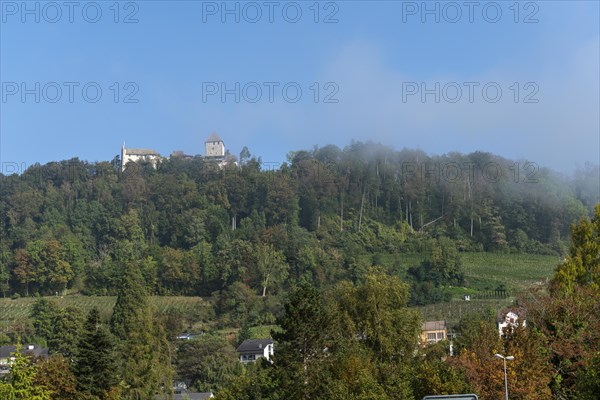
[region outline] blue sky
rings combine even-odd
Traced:
[[[488,151],[513,159],[524,159],[568,173],[587,161],[600,163],[599,1],[485,2],[452,2],[358,1],[238,2],[168,1],[100,2],[27,2],[26,11],[22,2],[2,1],[0,68],[2,85],[0,155],[4,174],[15,166],[77,157],[90,161],[111,160],[122,146],[152,148],[167,156],[173,149],[201,155],[205,138],[214,130],[221,135],[230,151],[237,155],[244,145],[265,162],[282,162],[289,151],[334,143],[342,147],[352,140],[372,140],[397,148],[419,148],[429,153]]]

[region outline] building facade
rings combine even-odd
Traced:
[[[237,351],[240,357],[240,362],[245,363],[254,362],[260,358],[264,358],[269,362],[274,353],[274,344],[273,340],[269,339],[248,339],[238,346]]]
[[[421,329],[421,333],[420,340],[423,345],[430,344],[434,344],[443,340],[447,340],[446,320],[442,321],[428,321],[423,323]]]
[[[212,158],[221,159],[225,157],[225,146],[223,141],[215,131],[205,140],[205,158]]]
[[[155,168],[160,160],[162,159],[161,155],[157,152],[153,150],[149,149],[142,149],[126,148],[124,143],[121,150],[121,172],[125,170],[128,163],[131,162],[148,162]]]

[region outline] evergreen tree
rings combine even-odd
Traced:
[[[78,387],[81,392],[86,393],[105,399],[109,391],[114,388],[117,382],[117,378],[115,372],[115,360],[114,343],[110,333],[107,328],[101,324],[99,312],[97,308],[93,308],[89,313],[86,321],[83,334],[78,345],[74,362],[73,370],[78,382]]]
[[[31,310],[31,319],[32,319],[36,337],[46,340],[49,340],[53,334],[53,321],[60,312],[59,308],[57,307],[55,303],[40,297],[34,303]]]
[[[111,320],[111,331],[120,341],[118,348],[120,356],[120,378],[124,387],[123,399],[150,399],[161,389],[170,390],[172,385],[171,379],[172,375],[165,333],[160,324],[155,324],[152,320],[152,313],[143,279],[138,266],[135,262],[131,262],[126,266]]]
[[[48,342],[49,349],[51,353],[60,353],[65,357],[71,359],[74,355],[74,351],[82,334],[84,322],[84,316],[79,308],[73,306],[69,306],[64,309],[57,312],[52,320],[52,334]]]
[[[283,398],[294,399],[314,399],[321,398],[326,391],[327,383],[326,375],[328,358],[327,354],[328,340],[333,327],[333,315],[324,303],[321,293],[313,287],[304,283],[290,294],[289,302],[285,306],[285,314],[277,321],[282,330],[278,332],[273,331],[272,335],[277,344],[277,351],[274,356],[274,363],[276,367],[276,374],[281,384]]]

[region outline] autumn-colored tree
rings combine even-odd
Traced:
[[[33,280],[34,276],[33,267],[31,260],[28,253],[25,249],[17,249],[14,256],[14,266],[13,271],[19,283],[25,285],[25,295],[29,297],[29,283]]]
[[[60,354],[55,354],[46,359],[39,360],[36,365],[37,371],[34,381],[35,385],[47,388],[51,393],[51,400],[79,400],[80,397],[77,391],[77,382],[75,377],[71,370],[70,362]]]
[[[510,398],[527,400],[540,399],[551,399],[550,383],[552,379],[552,371],[547,343],[545,337],[533,327],[520,325],[512,329],[506,329],[504,337],[500,336],[493,320],[485,317],[469,318],[469,326],[458,330],[461,334],[458,346],[459,355],[449,360],[452,365],[464,372],[470,385],[482,400],[490,400],[500,398],[504,395],[504,373],[502,360],[494,356],[498,353],[507,356],[513,356],[515,360],[507,361],[507,373]]]
[[[457,345],[458,354],[451,360],[451,364],[463,372],[474,392],[478,394],[482,400],[502,398],[504,391],[504,380],[502,367],[494,354],[503,352],[502,343],[492,318],[481,316],[477,318],[471,318],[459,327],[460,341]]]
[[[505,355],[511,355],[516,359],[507,362],[511,364],[510,372],[507,372],[510,389],[510,397],[514,399],[533,400],[553,399],[550,387],[553,376],[553,370],[550,361],[551,353],[548,347],[547,338],[536,328],[531,326],[525,327],[520,324],[514,328],[505,330],[503,338]]]
[[[592,367],[594,358],[600,350],[600,291],[589,287],[575,287],[571,293],[556,292],[551,296],[533,293],[528,299],[528,321],[543,333],[548,343],[547,347],[551,354],[551,360],[555,375],[551,386],[554,395],[563,398],[575,398],[580,391],[579,385],[587,383],[581,379]]]
[[[543,333],[547,341],[554,372],[554,379],[551,386],[554,395],[561,398],[587,398],[585,394],[590,392],[594,385],[599,386],[598,375],[593,372],[600,352],[600,279],[600,203],[595,208],[595,216],[590,220],[583,219],[572,227],[572,241],[567,259],[557,268],[556,274],[550,285],[550,294],[531,292],[525,299],[528,309],[528,318],[534,326]]]

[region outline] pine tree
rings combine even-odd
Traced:
[[[129,262],[123,277],[111,321],[111,331],[120,341],[118,347],[121,363],[119,368],[121,381],[124,388],[123,399],[140,399],[153,398],[155,394],[161,387],[170,391],[172,384],[171,380],[172,372],[169,357],[168,345],[164,331],[159,324],[154,324],[152,320],[152,311],[150,307],[144,281],[138,266],[135,262]]]
[[[314,287],[304,284],[292,292],[288,302],[285,306],[285,313],[278,321],[278,325],[282,328],[280,332],[273,331],[272,335],[277,344],[277,351],[274,357],[277,377],[281,383],[281,387],[285,398],[294,399],[302,399],[319,398],[320,394],[324,393],[327,382],[324,376],[327,369],[327,343],[329,334],[333,327],[333,316],[330,311],[325,305],[321,293]]]
[[[99,312],[97,308],[93,308],[89,313],[85,325],[84,332],[78,345],[76,357],[74,363],[73,369],[78,381],[78,388],[82,392],[94,395],[102,399],[106,398],[107,393],[117,384],[115,370],[114,343],[109,331],[101,324]]]

